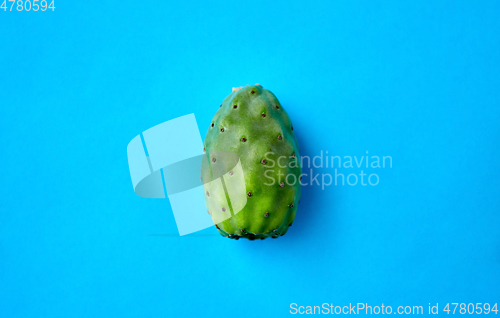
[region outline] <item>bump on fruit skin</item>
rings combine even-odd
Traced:
[[[243,209],[235,214],[230,206],[232,217],[216,224],[221,235],[233,239],[245,238],[251,240],[270,238],[277,238],[287,233],[288,229],[294,221],[301,192],[299,177],[301,173],[300,160],[300,152],[291,121],[285,110],[274,94],[257,84],[236,88],[225,98],[212,120],[206,136],[204,146],[208,159],[212,151],[230,151],[239,155],[244,174],[247,197],[247,203]],[[279,172],[285,176],[291,174],[295,175],[297,182],[291,185],[284,179],[278,180]],[[264,185],[273,182],[263,174],[268,170],[273,170],[266,175],[275,177],[274,185]],[[276,163],[280,156],[285,156],[280,161],[281,167]],[[291,166],[292,161],[297,163]]]

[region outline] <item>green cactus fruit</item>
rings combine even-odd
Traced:
[[[210,123],[204,144],[206,157],[201,172],[208,212],[211,216],[221,235],[231,238],[264,239],[269,237],[276,238],[285,234],[294,221],[301,194],[300,180],[301,166],[298,144],[290,118],[274,94],[257,84],[239,88],[233,88],[233,92],[226,97]],[[236,168],[233,160],[227,160],[227,153],[236,154],[240,163]],[[224,182],[209,182],[216,179]],[[238,198],[234,195],[235,191],[239,194]]]

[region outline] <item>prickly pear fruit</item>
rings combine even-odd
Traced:
[[[284,108],[272,92],[257,84],[238,88],[233,88],[233,92],[226,97],[210,123],[204,144],[206,157],[201,172],[208,212],[211,216],[221,235],[231,238],[264,239],[269,237],[276,238],[285,234],[294,221],[301,194],[300,180],[301,166],[298,143],[294,133],[292,123]],[[235,154],[239,164],[235,167],[234,160],[227,160],[225,153]],[[236,190],[239,195],[238,199],[234,194]]]

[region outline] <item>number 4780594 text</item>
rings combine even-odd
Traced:
[[[46,11],[49,9],[53,11],[55,10],[54,0],[49,3],[47,0],[3,0],[2,5],[1,3],[0,9],[3,9],[5,11]]]

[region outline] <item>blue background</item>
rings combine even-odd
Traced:
[[[215,3],[155,1],[55,1],[55,12],[0,12],[0,100],[1,166],[0,241],[0,317],[114,317],[289,316],[290,304],[306,305],[366,303],[371,305],[412,306],[451,302],[500,303],[500,184],[498,176],[500,121],[500,4],[496,1],[381,1],[343,1],[219,2]],[[195,112],[203,138],[212,117],[233,86],[260,83],[275,93],[291,116],[303,155],[314,156],[323,151],[342,156],[392,156],[393,167],[374,171],[381,177],[378,186],[305,186],[296,220],[286,237],[255,242],[220,238],[214,227],[180,238],[167,200],[144,199],[133,194],[125,148],[135,135],[161,122]],[[315,173],[333,173],[332,169],[322,168]],[[358,168],[339,171],[360,173]]]

